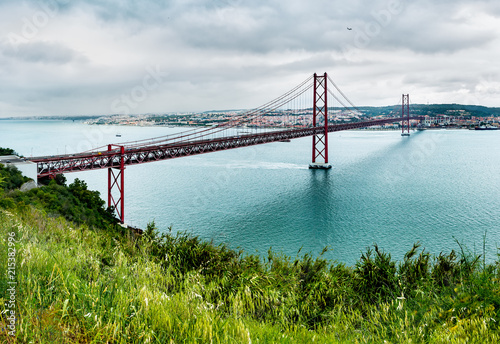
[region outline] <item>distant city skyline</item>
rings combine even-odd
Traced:
[[[374,0],[369,3],[355,0],[349,2],[320,0],[302,1],[194,0],[163,3],[151,0],[140,1],[80,0],[3,0],[0,5],[0,117],[27,116],[56,116],[192,112],[220,109],[247,109],[261,105],[285,92],[314,73],[328,73],[357,106],[384,106],[398,103],[402,93],[410,93],[412,103],[453,103],[500,107],[500,24],[500,3],[493,1]]]

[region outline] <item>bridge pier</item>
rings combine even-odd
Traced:
[[[318,127],[313,136],[312,147],[312,162],[309,166],[310,169],[330,169],[331,165],[328,162],[328,116],[327,93],[327,73],[325,72],[323,76],[318,76],[315,72],[314,76],[313,97],[313,128],[316,128],[317,124],[322,124],[322,127]]]
[[[403,94],[402,97],[402,131],[401,136],[410,136],[410,121],[409,100],[409,94]],[[406,130],[408,132],[405,132],[405,128]]]
[[[124,152],[125,154],[124,146],[118,146],[120,149],[120,163],[119,167],[108,167],[108,207],[113,207],[119,218],[121,223],[124,224],[124,172],[125,168],[124,159]],[[115,185],[118,190],[119,196],[115,199],[112,192]],[[111,157],[108,165],[112,166],[113,159]],[[112,145],[108,145],[108,151],[112,151]]]
[[[333,167],[330,164],[326,163],[312,163],[310,164],[309,165],[309,169],[330,169]]]

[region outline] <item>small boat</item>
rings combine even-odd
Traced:
[[[116,136],[117,137],[121,137],[121,134],[117,133]]]
[[[477,126],[473,129],[478,130],[498,130],[498,127],[486,126]]]

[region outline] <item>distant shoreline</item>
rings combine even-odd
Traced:
[[[43,118],[39,117],[35,118],[31,117],[27,118],[18,117],[12,118],[0,118],[1,121],[10,121],[8,120],[17,121],[68,121],[79,122],[91,126],[112,126],[135,127],[157,127],[180,128],[207,128],[211,126],[207,125],[177,124],[170,124],[160,125],[152,123],[131,124],[121,123],[115,123],[111,124],[105,123],[101,124],[85,122],[90,119],[89,117],[83,118],[71,118],[65,117],[55,118],[57,117]],[[400,131],[402,128],[382,128],[364,127],[366,128],[350,129],[348,130],[361,131]],[[463,127],[425,127],[424,130],[475,130],[475,128]],[[240,127],[236,127],[236,129],[254,130],[257,129],[289,129],[292,127],[260,127],[256,128]],[[412,128],[411,131],[417,131],[416,128]]]

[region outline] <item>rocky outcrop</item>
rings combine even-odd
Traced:
[[[38,187],[37,183],[35,181],[31,180],[25,183],[20,187],[20,191],[25,192],[26,192],[30,190]]]

